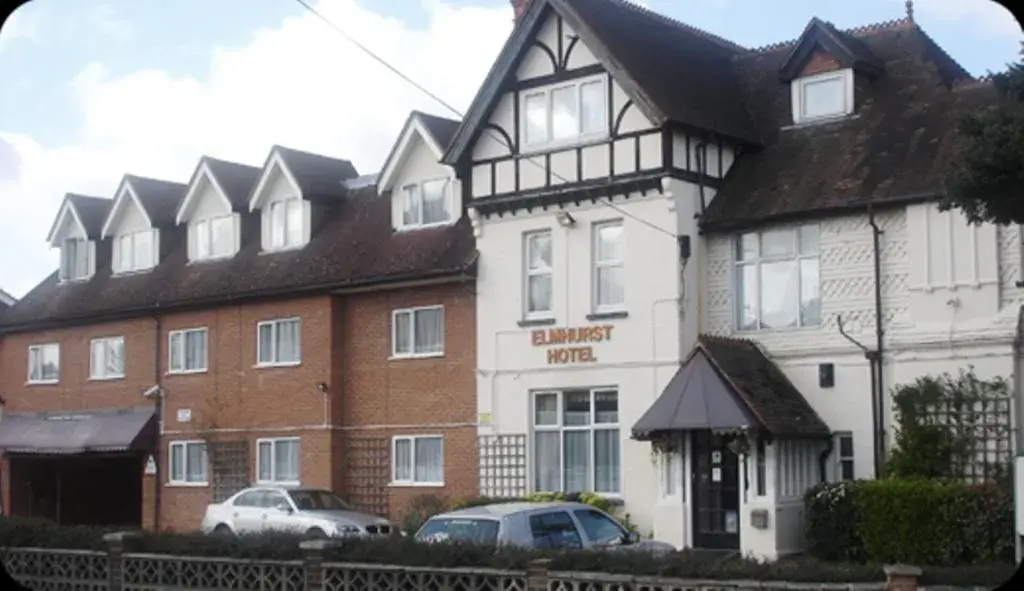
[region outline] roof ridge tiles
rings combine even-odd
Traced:
[[[629,0],[612,0],[632,10],[646,15],[703,37],[719,45],[731,50],[743,52],[749,51],[749,49],[737,43],[708,31],[689,24],[639,5]]]
[[[887,31],[914,24],[912,20],[904,17],[879,22],[866,24],[844,29],[840,29],[832,23],[828,21],[821,21],[832,26],[841,33],[857,36]],[[746,55],[766,53],[793,47],[800,41],[801,36],[790,40],[775,42],[749,49]]]

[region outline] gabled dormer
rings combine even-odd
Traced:
[[[850,115],[855,112],[857,101],[855,93],[857,75],[871,81],[884,72],[883,63],[871,51],[863,41],[840,31],[830,24],[815,17],[810,22],[780,68],[780,81],[790,84],[793,123],[800,124],[832,120]]]
[[[357,178],[358,173],[350,161],[337,159],[274,145],[248,201],[249,212],[260,211],[261,223],[261,248],[263,252],[273,252],[300,249],[308,243],[315,226],[319,224],[328,208],[347,193],[346,181]]]
[[[67,194],[47,237],[50,246],[61,250],[59,277],[61,282],[86,280],[94,275],[96,271],[97,244],[101,238],[103,224],[112,204],[110,199],[73,194]]]
[[[191,263],[229,258],[238,252],[241,246],[242,223],[241,214],[247,210],[249,196],[261,173],[259,168],[204,156],[193,175],[175,218],[175,224],[187,226],[186,234],[188,259]]]
[[[114,275],[149,271],[159,263],[164,247],[161,230],[173,229],[176,212],[186,188],[184,184],[130,175],[124,176],[115,194],[115,198],[103,226],[101,236],[112,239],[111,267]]]
[[[452,224],[460,217],[462,209],[461,193],[457,188],[454,170],[440,162],[446,147],[460,124],[456,121],[414,111],[408,117],[397,142],[386,159],[377,183],[379,194],[390,192],[392,196],[392,226],[395,230],[406,231]]]

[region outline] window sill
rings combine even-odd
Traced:
[[[395,229],[396,232],[409,232],[451,226],[455,224],[457,221],[452,219],[441,222],[437,222],[428,224],[415,224],[396,226]]]
[[[29,380],[25,382],[25,386],[34,386],[59,385],[59,379],[55,380]]]
[[[534,318],[532,319],[528,318],[518,321],[517,325],[522,328],[554,325],[556,322],[555,318]]]
[[[444,482],[430,483],[394,481],[387,485],[391,488],[442,488],[446,485]]]
[[[112,278],[126,277],[138,275],[146,273],[152,270],[155,267],[150,267],[146,268],[126,270],[121,270],[112,272],[111,277]]]
[[[184,488],[201,488],[208,487],[209,483],[205,481],[203,482],[198,482],[173,481],[165,483],[165,487]]]
[[[620,310],[618,311],[601,311],[592,313],[587,315],[585,319],[592,321],[601,320],[624,319],[628,318],[628,312],[624,310]]]
[[[301,365],[301,360],[296,362],[265,363],[258,363],[253,366],[254,369],[263,369],[284,368],[288,368],[297,367]]]
[[[300,481],[279,481],[257,480],[255,484],[257,486],[267,486],[274,487],[272,486],[287,487],[297,487],[301,486]]]
[[[113,376],[90,376],[89,381],[97,382],[106,381],[123,380],[125,376],[123,375],[117,375]]]
[[[802,326],[782,328],[754,329],[734,329],[734,334],[739,335],[761,335],[788,334],[811,331],[823,329],[825,325],[815,325],[811,326]]]
[[[579,148],[585,148],[607,143],[611,138],[610,134],[606,131],[602,131],[563,140],[554,141],[522,147],[518,155],[519,160],[535,157],[547,153]]]
[[[259,255],[269,255],[286,253],[295,252],[303,249],[306,245],[304,242],[303,244],[286,246],[266,249],[262,249],[259,251]]]
[[[184,376],[191,375],[204,374],[208,372],[208,368],[202,368],[204,369],[182,370],[169,371],[164,374],[167,376]]]
[[[87,276],[71,278],[64,278],[59,280],[59,284],[63,285],[68,284],[73,284],[86,282],[91,279],[94,275],[89,275]]]
[[[445,356],[444,352],[439,352],[437,353],[409,354],[392,355],[387,359],[391,361],[412,360],[417,359],[424,359],[441,358]]]
[[[790,125],[780,127],[780,131],[794,130],[819,125],[857,119],[859,118],[859,114],[855,113],[844,113],[836,115],[815,117],[816,118],[803,118]]]
[[[189,259],[188,262],[189,265],[199,265],[207,263],[212,263],[225,261],[230,259],[237,255],[237,251],[229,254],[211,256],[203,258]]]

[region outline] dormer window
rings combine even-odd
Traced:
[[[274,250],[292,248],[301,246],[303,242],[303,225],[304,201],[298,197],[272,202],[269,206],[269,247]]]
[[[449,179],[444,178],[406,185],[403,189],[402,229],[432,226],[448,223],[452,220],[451,193],[451,184]]]
[[[117,236],[114,243],[113,256],[113,268],[116,273],[128,273],[146,270],[155,266],[155,230],[142,230],[140,231],[124,233]]]
[[[189,236],[191,243],[191,255],[190,260],[198,261],[231,257],[236,251],[236,217],[233,213],[194,221],[189,225]]]
[[[846,116],[853,112],[853,77],[851,69],[844,69],[795,79],[791,81],[794,123],[800,123],[830,119]]]
[[[91,243],[83,238],[71,238],[64,241],[61,247],[61,257],[60,276],[63,281],[73,281],[87,278],[92,275],[90,257]]]
[[[607,132],[608,118],[606,80],[604,76],[584,78],[565,84],[527,91],[521,94],[521,129],[524,147],[533,150],[603,137]]]

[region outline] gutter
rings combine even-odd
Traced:
[[[155,482],[154,497],[154,530],[160,532],[162,503],[163,473],[161,460],[162,438],[164,427],[163,419],[164,395],[161,384],[162,336],[162,319],[157,313],[152,316],[155,322],[154,349],[154,385],[157,389],[155,403],[157,426],[154,437],[155,443],[153,452],[155,468],[154,478]]]
[[[877,384],[875,408],[876,412],[875,423],[878,453],[880,457],[876,458],[876,468],[878,476],[883,473],[879,469],[886,456],[886,434],[884,420],[885,386],[884,377],[884,333],[882,309],[881,280],[881,264],[880,237],[883,232],[876,222],[873,208],[869,203],[868,208],[869,224],[872,230],[873,238],[874,273],[874,293],[876,337],[875,362],[877,366],[877,373],[876,380]]]

